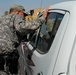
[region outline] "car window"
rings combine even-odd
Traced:
[[[45,53],[49,51],[49,47],[50,48],[52,44],[58,29],[62,20],[64,16],[64,14],[53,12],[50,13],[49,12],[45,23],[42,25],[40,34],[38,38],[38,39],[37,43],[38,41],[37,45],[37,49],[36,50],[41,53]],[[36,37],[35,39],[36,36],[36,34],[34,38],[32,42],[31,40],[32,45],[34,45],[35,47],[36,42],[35,44]]]

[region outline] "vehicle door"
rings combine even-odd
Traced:
[[[43,24],[42,24],[39,34],[37,42],[36,39],[37,34],[35,34],[35,35],[32,40],[31,39],[30,45],[34,47],[35,45],[36,47],[36,48],[33,53],[32,57],[33,63],[34,61],[35,66],[31,66],[33,70],[33,75],[52,75],[53,73],[57,58],[59,50],[60,47],[65,33],[67,26],[67,25],[69,18],[69,12],[64,10],[58,10],[54,9],[56,10],[50,10],[48,13],[48,15],[46,19],[46,22]],[[49,73],[51,74],[48,74]]]

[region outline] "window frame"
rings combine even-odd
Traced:
[[[65,11],[55,10],[51,10],[47,13],[52,13],[63,14],[65,17]],[[36,51],[40,53],[41,54],[46,54],[49,50],[47,52],[43,52],[37,48],[36,47]],[[63,20],[63,19],[62,18],[62,20]],[[58,27],[58,29],[59,29],[59,28]],[[55,36],[56,36],[56,35],[55,34]],[[52,43],[53,43],[53,42],[52,41]]]

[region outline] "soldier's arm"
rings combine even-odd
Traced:
[[[20,31],[22,33],[23,31],[24,33],[26,29],[36,30],[34,29],[36,29],[44,22],[47,15],[47,13],[49,9],[49,7],[47,7],[44,12],[42,16],[42,17],[39,18],[35,20],[33,20],[29,22],[25,22],[25,20],[21,17],[20,16],[15,19],[15,26],[16,30]]]
[[[19,16],[16,16],[14,24],[16,30],[22,33],[23,33],[28,29],[33,30],[35,30],[46,20],[42,17],[35,20],[33,20],[29,22],[25,22],[25,21],[22,17],[18,15]]]
[[[45,22],[45,19],[42,17],[36,19],[25,23],[26,28],[29,29],[34,30],[38,28],[41,24]]]

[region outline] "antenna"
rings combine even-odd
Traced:
[[[41,12],[41,9],[43,0],[41,0],[40,9],[40,11],[38,13],[38,18]]]
[[[43,0],[41,0],[40,9],[42,6],[42,4]]]

